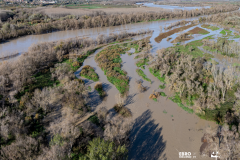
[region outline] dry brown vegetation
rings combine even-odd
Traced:
[[[133,116],[132,115],[131,111],[127,108],[125,107],[126,99],[127,98],[126,95],[117,94],[115,97],[116,97],[116,101],[117,105],[116,103],[113,108],[114,108],[114,110],[122,116],[126,118],[129,117]]]
[[[155,38],[155,41],[158,43],[160,43],[162,40],[163,39],[168,37],[174,34],[187,29],[192,27],[196,24],[192,24],[190,25],[184,26],[177,28],[174,29],[167,32],[161,33],[160,33],[158,37]]]
[[[197,27],[195,27],[195,28],[185,33],[181,34],[172,41],[171,43],[174,43],[186,41],[194,38],[193,37],[192,35],[195,34],[208,34],[209,32],[201,28]]]
[[[239,137],[239,125],[240,105],[239,101],[240,97],[239,80],[239,72],[236,67],[228,66],[229,67],[218,66],[208,61],[204,58],[193,58],[193,57],[180,52],[174,48],[170,48],[166,49],[162,49],[158,51],[158,58],[152,62],[150,72],[152,73],[160,79],[165,81],[168,85],[170,90],[174,91],[175,95],[169,99],[177,103],[182,108],[190,113],[194,112],[203,119],[215,121],[221,125],[218,131],[212,130],[207,131],[202,140],[203,144],[200,149],[202,156],[206,157],[210,156],[213,151],[219,151],[221,156],[220,159],[236,159],[239,155],[240,144]],[[153,99],[157,97],[156,93],[152,93],[149,98]],[[207,39],[202,43],[206,43]]]
[[[200,150],[202,157],[210,157],[210,155],[214,152],[218,151],[218,157],[220,154],[220,160],[229,159],[239,159],[240,155],[240,149],[239,130],[240,126],[232,125],[231,128],[226,124],[222,125],[224,126],[219,126],[219,128],[217,129],[208,128],[206,131],[206,132],[202,138],[202,141],[203,143],[200,149]]]
[[[186,25],[186,24],[191,22],[192,21],[188,21],[182,20],[183,21],[174,22],[176,23],[172,23],[168,26],[163,28],[166,30],[168,30],[181,25]]]
[[[22,36],[30,34],[40,34],[53,31],[60,30],[66,30],[87,28],[115,26],[146,21],[174,18],[184,17],[184,18],[197,16],[202,15],[206,15],[219,13],[231,11],[239,9],[238,7],[230,5],[224,6],[219,5],[211,9],[205,9],[188,11],[184,10],[185,11],[180,10],[172,11],[161,10],[157,8],[152,8],[148,9],[149,11],[145,11],[140,8],[126,9],[128,8],[118,10],[116,9],[104,9],[92,10],[88,15],[86,10],[83,11],[84,15],[77,15],[82,12],[78,12],[74,15],[70,14],[71,9],[47,9],[43,8],[29,9],[14,9],[12,18],[8,18],[7,22],[0,24],[1,27],[0,40],[5,40]],[[152,12],[152,10],[157,10],[156,12]],[[71,11],[74,12],[74,10]]]
[[[202,40],[203,44],[203,48],[212,52],[217,53],[228,56],[229,57],[240,58],[240,50],[239,43],[234,41],[228,40],[225,38],[218,38],[216,42],[206,39]]]
[[[187,32],[189,34],[208,34],[209,32],[201,28],[197,27],[195,27],[195,28]]]
[[[183,42],[188,40],[193,39],[193,36],[188,34],[189,33],[185,33],[181,34],[172,41],[171,43]]]
[[[155,62],[152,63],[152,68],[155,74],[160,73],[159,77],[163,77],[168,85],[170,89],[178,93],[174,98],[180,99],[191,106],[194,106],[195,112],[200,114],[204,118],[217,121],[222,124],[225,117],[217,115],[218,111],[216,110],[216,106],[219,106],[224,112],[227,106],[232,110],[236,107],[228,103],[236,101],[233,94],[237,91],[238,85],[238,81],[234,74],[236,71],[234,67],[230,66],[227,68],[218,67],[210,62],[206,62],[206,59],[202,58],[194,58],[191,56],[180,53],[173,48],[170,49],[163,49],[158,51],[158,57]],[[215,112],[211,112],[210,110],[215,110]],[[226,113],[222,114],[225,115]]]
[[[99,79],[99,78],[93,67],[92,67],[88,65],[84,66],[83,65],[81,72],[80,71],[80,76],[82,76],[86,78],[94,81],[98,81]]]
[[[115,111],[124,117],[131,117],[132,115],[129,109],[124,106],[120,106],[116,104],[113,108],[114,108]]]
[[[141,84],[144,83],[140,80],[137,80],[136,83],[137,83],[137,87],[140,93],[145,92],[147,89],[147,87],[145,87]]]
[[[121,146],[123,152],[119,153],[121,157],[126,157],[129,133],[131,126],[131,121],[125,120],[120,116],[112,116],[106,109],[102,109],[95,115],[77,126],[75,124],[86,116],[90,110],[88,103],[91,100],[88,95],[89,91],[81,79],[76,79],[74,73],[82,64],[85,58],[96,50],[97,45],[128,37],[136,33],[122,33],[118,35],[111,35],[107,37],[100,36],[97,40],[81,39],[77,38],[64,41],[37,44],[29,48],[28,52],[19,57],[19,59],[13,62],[4,62],[0,64],[0,125],[1,151],[0,156],[2,160],[17,159],[21,160],[30,159],[37,159],[41,160],[54,159],[71,159],[70,155],[75,155],[78,160],[80,156],[88,156],[89,144],[98,145],[92,142],[96,137],[101,138],[104,142],[109,140],[114,143],[115,148],[113,152],[118,152],[116,149]]]
[[[209,17],[199,18],[200,23],[201,22],[207,22],[211,24],[216,24],[218,26],[220,25],[221,26],[225,29],[231,29],[229,28],[236,30],[236,31],[240,31],[240,13],[238,12],[233,12],[231,13],[226,13],[219,15],[219,14],[208,16]]]
[[[149,99],[153,99],[151,100],[156,99],[159,97],[160,97],[161,93],[160,95],[160,92],[153,91],[153,92],[154,93],[150,94]]]

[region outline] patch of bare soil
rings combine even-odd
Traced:
[[[158,37],[155,38],[155,40],[158,44],[159,43],[163,40],[161,39],[167,38],[167,37],[179,32],[185,30],[194,26],[196,25],[192,24],[190,25],[189,25],[181,27],[168,31],[169,32],[160,33]]]
[[[186,33],[182,34],[175,38],[171,43],[174,43],[181,42],[193,39],[194,37],[188,34],[189,33]]]
[[[201,28],[197,27],[195,27],[195,28],[185,33],[180,35],[174,39],[171,43],[183,42],[189,40],[193,39],[194,37],[191,35],[196,34],[208,34],[209,32]]]
[[[187,32],[189,34],[208,34],[209,32],[201,28],[197,27]]]

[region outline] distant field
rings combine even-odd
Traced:
[[[75,9],[81,8],[88,9],[92,9],[107,8],[136,8],[135,6],[127,5],[104,5],[96,4],[92,4],[86,5],[88,4],[82,5],[78,5],[70,4],[65,6],[68,8]]]

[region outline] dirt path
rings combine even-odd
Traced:
[[[85,116],[82,118],[81,119],[81,120],[76,123],[75,126],[76,127],[77,126],[88,119],[90,117],[96,113],[97,112],[93,112],[89,113]]]

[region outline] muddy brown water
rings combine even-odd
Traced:
[[[6,42],[2,43],[0,43],[0,54],[7,53],[17,52],[21,53],[26,52],[31,45],[36,44],[42,42],[48,42],[53,41],[64,40],[70,38],[80,37],[85,38],[95,38],[100,34],[104,35],[108,35],[111,33],[119,33],[123,31],[130,32],[136,32],[140,30],[148,30],[146,29],[154,30],[153,36],[152,37],[152,41],[154,41],[154,38],[158,36],[160,32],[160,26],[165,26],[178,21],[183,20],[195,20],[199,18],[200,17],[192,17],[194,18],[189,18],[171,19],[159,21],[147,22],[129,24],[118,26],[99,28],[82,29],[78,30],[74,30],[60,31],[49,33],[38,35],[29,35],[22,37],[10,40]],[[162,33],[165,30],[163,29]]]
[[[148,98],[153,91],[164,91],[169,97],[172,93],[166,88],[163,90],[158,88],[162,83],[150,73],[147,66],[143,71],[152,82],[153,83],[143,80],[143,86],[148,87],[147,91],[143,93],[139,93],[137,87],[136,80],[143,79],[135,72],[138,67],[134,64],[140,59],[134,59],[135,55],[121,54],[122,62],[122,69],[127,71],[130,78],[130,82],[129,95],[126,100],[126,106],[132,111],[134,123],[130,138],[131,144],[129,148],[129,160],[156,160],[160,159],[175,160],[179,158],[179,152],[190,152],[196,155],[198,159],[201,159],[199,153],[200,151],[201,139],[207,126],[217,127],[215,123],[200,119],[199,117],[194,114],[190,114],[182,109],[175,103],[170,100],[166,97],[162,97],[158,98],[158,103]],[[119,93],[115,86],[109,82],[101,69],[97,65],[94,59],[95,55],[104,48],[98,50],[92,55],[85,60],[83,65],[89,65],[93,67],[99,76],[100,82],[103,83],[104,90],[106,90],[108,95],[106,101],[101,101],[96,91],[93,90],[95,82],[85,79],[86,84],[91,86],[92,91],[90,92],[91,100],[90,104],[95,111],[101,107],[106,107],[111,110],[115,103],[115,96]],[[80,68],[75,74],[78,78],[81,68]],[[141,40],[141,37],[137,38]],[[163,113],[165,111],[168,113]]]

